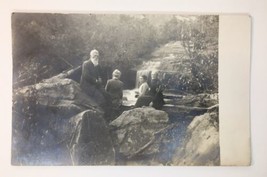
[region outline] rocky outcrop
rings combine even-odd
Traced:
[[[182,104],[172,106],[165,106],[164,111],[156,110],[150,107],[136,108],[124,112],[108,126],[103,116],[103,112],[93,100],[81,91],[79,84],[72,79],[76,77],[79,70],[71,73],[63,73],[34,85],[28,86],[15,90],[13,96],[12,165],[219,165],[219,144],[218,121],[218,105],[214,106],[209,106],[214,103],[218,104],[217,95],[204,95],[193,96],[189,95],[176,99],[172,97],[173,100]]]
[[[190,124],[187,129],[186,136],[181,146],[178,147],[173,157],[172,165],[195,165],[199,166],[214,165],[220,165],[220,159],[219,136],[218,113],[219,112],[215,111],[214,112],[206,113],[200,116],[195,117],[193,121]]]
[[[126,111],[120,116],[116,119],[110,123],[115,133],[115,142],[117,145],[117,150],[119,154],[127,159],[131,159],[140,156],[144,158],[147,156],[159,153],[160,151],[160,143],[157,141],[161,139],[160,136],[165,133],[168,128],[169,123],[168,122],[168,116],[166,112],[162,111],[156,110],[150,107],[145,108],[136,108],[132,110]]]
[[[70,79],[64,78],[51,78],[40,83],[33,85],[24,87],[15,91],[14,96],[15,104],[22,103],[22,105],[27,105],[31,107],[48,107],[56,112],[65,113],[71,116],[76,114],[84,110],[89,109],[100,109],[97,105],[92,99],[82,92],[78,83]]]
[[[93,100],[81,91],[78,83],[70,79],[65,78],[64,73],[34,85],[28,86],[15,90],[13,94],[13,129],[12,148],[12,164],[17,165],[95,165],[114,164],[114,153],[113,146],[108,131],[109,131],[103,116],[103,112]]]
[[[117,164],[124,165],[219,165],[220,156],[219,145],[218,118],[218,107],[210,108],[207,113],[195,117],[192,122],[189,118],[181,119],[184,121],[171,122],[165,111],[159,111],[149,107],[138,108],[128,111],[126,111],[119,117],[109,124],[113,127],[112,132],[114,132],[114,143],[116,144],[117,160]]]

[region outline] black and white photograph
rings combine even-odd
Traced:
[[[11,164],[17,166],[161,166],[220,166],[220,148],[219,81],[218,69],[219,65],[219,23],[220,19],[218,15],[163,14],[91,13],[27,13],[17,12],[12,14],[11,20],[12,26],[12,58],[13,62],[12,99],[12,127]]]

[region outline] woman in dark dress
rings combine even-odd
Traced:
[[[151,75],[150,93],[150,94],[152,97],[153,98],[152,103],[153,103],[152,106],[156,109],[162,109],[162,108],[165,103],[163,98],[163,94],[162,92],[164,91],[164,87],[161,82],[158,78],[158,72],[152,72]]]

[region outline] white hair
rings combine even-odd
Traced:
[[[99,52],[95,49],[93,49],[90,53],[90,55],[91,57],[97,54],[98,56],[99,54]]]

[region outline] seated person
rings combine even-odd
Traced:
[[[109,100],[108,96],[104,89],[103,84],[102,78],[101,69],[99,65],[99,52],[96,50],[92,50],[90,53],[90,58],[82,64],[82,71],[80,83],[80,88],[81,86],[82,91],[92,98],[98,105],[105,109],[106,105]]]
[[[149,94],[149,90],[150,90],[149,86],[147,82],[147,77],[146,75],[142,75],[139,79],[139,80],[141,84],[139,88],[139,92],[137,96],[138,96],[137,103],[136,101],[135,107],[149,106],[150,102],[151,104],[152,98]]]
[[[123,90],[123,82],[119,80],[121,75],[121,72],[117,69],[113,71],[112,75],[112,79],[108,80],[105,88],[106,92],[110,94],[112,107],[113,109],[117,109],[122,106]]]
[[[164,89],[164,87],[161,82],[158,78],[158,72],[155,71],[151,73],[151,83],[150,94],[153,98],[152,103],[152,107],[154,107],[156,109],[162,109],[162,108],[165,103],[163,99],[163,93],[162,93]]]

